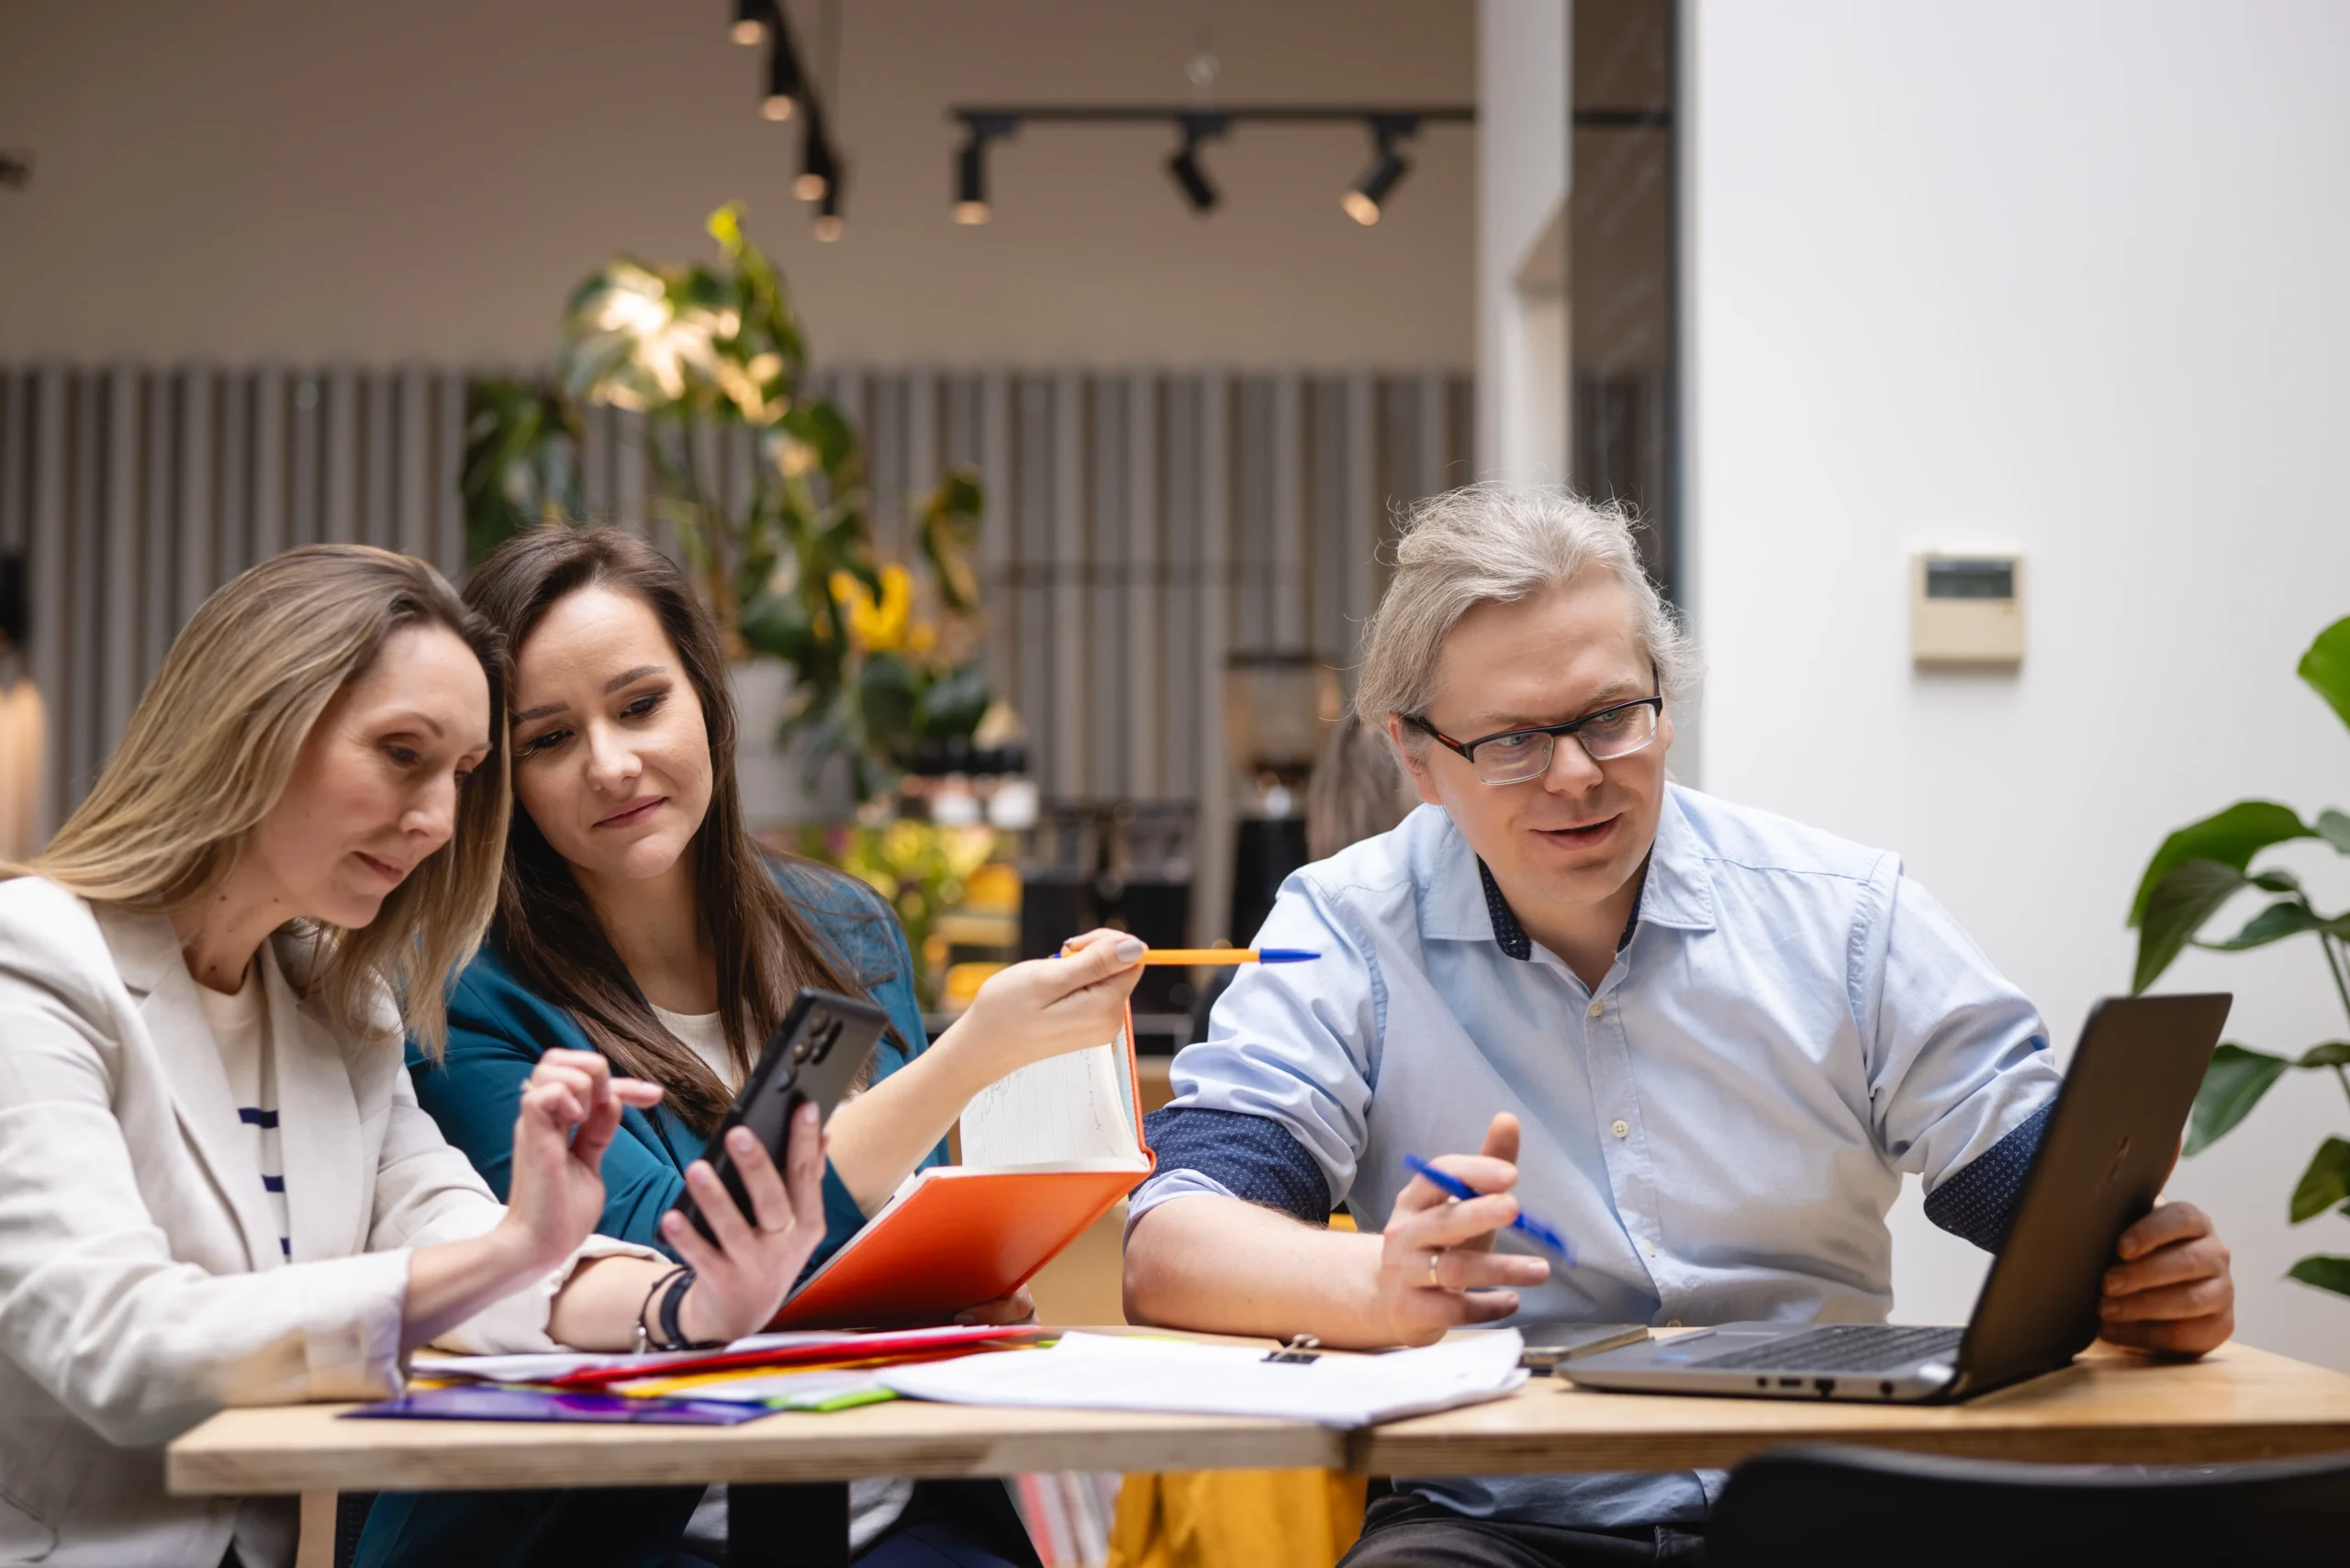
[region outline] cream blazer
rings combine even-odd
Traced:
[[[482,1181],[417,1105],[387,1001],[383,1036],[358,1039],[298,993],[304,946],[285,933],[263,948],[290,1226],[289,1261],[195,987],[168,919],[94,906],[40,879],[0,882],[0,1562],[73,1568],[155,1563],[210,1568],[225,1554],[241,1501],[165,1495],[162,1444],[225,1406],[386,1397],[402,1388],[401,1319],[411,1249],[485,1233],[504,1213]],[[595,1236],[564,1269],[463,1325],[441,1342],[480,1352],[544,1350],[551,1297],[581,1257],[646,1250]],[[284,1510],[285,1560],[292,1561],[292,1498],[263,1506]]]

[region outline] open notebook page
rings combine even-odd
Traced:
[[[1125,1074],[1126,1047],[1123,1036],[1107,1044],[1034,1063],[994,1082],[973,1098],[961,1118],[961,1155],[966,1167],[1002,1168],[1088,1160],[1141,1161],[1140,1149],[1132,1119],[1132,1099]]]

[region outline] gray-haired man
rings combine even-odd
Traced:
[[[1136,1193],[1126,1250],[1126,1309],[1138,1321],[1363,1346],[1430,1341],[1450,1327],[1528,1314],[1673,1326],[1752,1318],[1880,1320],[1891,1304],[1888,1211],[1906,1171],[1924,1179],[1930,1218],[1996,1251],[2058,1081],[2039,1014],[1890,856],[1668,783],[1664,765],[1694,659],[1643,571],[1624,519],[1557,492],[1474,487],[1422,504],[1400,545],[1397,575],[1369,632],[1357,711],[1391,734],[1425,804],[1400,826],[1294,875],[1258,941],[1323,951],[1322,962],[1242,975],[1215,1009],[1210,1036],[1177,1058],[1174,1103],[1152,1120],[1160,1171]],[[1408,1480],[1373,1506],[1348,1564],[1526,1564],[1692,1559],[1718,1475],[1628,1473]],[[2228,1256],[2199,1211],[2165,1204],[2124,1237],[2103,1305],[2107,1338],[2128,1345],[2200,1353],[2232,1331]],[[1523,1186],[1579,1246],[1579,1267],[1561,1271],[1497,1238]],[[1455,1203],[1403,1170],[1403,1154],[1470,1150],[1438,1162],[1486,1196]],[[1367,1235],[1323,1227],[1342,1201]],[[1806,704],[1791,693],[1789,722],[1799,738]]]

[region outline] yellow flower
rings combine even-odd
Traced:
[[[901,819],[888,825],[882,835],[881,851],[884,863],[895,868],[907,868],[920,857],[929,846],[931,831],[929,824],[907,819]]]
[[[996,846],[996,838],[992,829],[973,825],[940,830],[948,868],[951,875],[959,880],[970,879],[987,863]]]
[[[852,642],[868,652],[891,652],[906,645],[912,605],[912,578],[903,567],[893,564],[881,569],[881,593],[878,600],[865,586],[846,571],[835,571],[829,583],[834,599],[846,610]]]

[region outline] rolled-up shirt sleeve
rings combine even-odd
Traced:
[[[2061,1083],[2045,1025],[2030,999],[2007,980],[1946,911],[1920,886],[1888,867],[1852,944],[1854,1013],[1867,1047],[1872,1112],[1879,1145],[1897,1168],[1923,1180],[1929,1218],[1993,1250],[2003,1238],[2049,1107]]]
[[[1371,944],[1330,901],[1308,871],[1292,875],[1256,940],[1258,946],[1304,948],[1323,955],[1313,962],[1275,967],[1245,965],[1214,1009],[1206,1038],[1183,1049],[1171,1068],[1174,1100],[1148,1121],[1159,1169],[1133,1194],[1130,1221],[1172,1197],[1205,1193],[1239,1197],[1319,1225],[1349,1191],[1366,1139],[1382,1009],[1378,972]]]

